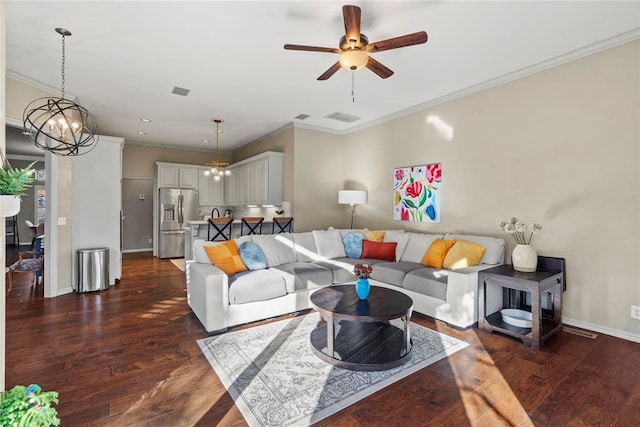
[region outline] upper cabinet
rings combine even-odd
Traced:
[[[246,159],[231,166],[232,173],[231,177],[225,177],[225,201],[227,205],[281,205],[282,201],[283,169],[283,154],[275,152],[266,152],[259,155]]]
[[[158,188],[173,188],[198,189],[199,182],[198,177],[198,173],[199,167],[195,165],[183,165],[168,163],[156,162],[158,169]]]
[[[212,176],[204,176],[205,167],[198,167],[198,185],[200,205],[207,206],[224,206],[224,190],[223,188],[224,184],[223,180],[217,181],[216,182]]]

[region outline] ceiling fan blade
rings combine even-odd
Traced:
[[[360,36],[361,10],[358,6],[348,5],[343,5],[343,14],[344,20],[346,41],[349,42],[354,39],[356,47],[360,45]]]
[[[334,53],[340,53],[340,50],[335,48],[320,47],[290,44],[285,44],[284,49],[288,50],[311,51],[317,52]]]
[[[385,79],[393,75],[394,72],[378,61],[371,57],[369,57],[366,67],[367,68],[382,78]]]
[[[414,33],[389,39],[373,43],[368,44],[366,48],[367,52],[377,52],[404,47],[426,43],[428,39],[427,33],[424,31]]]
[[[341,67],[340,63],[339,61],[334,64],[320,76],[316,79],[319,80],[326,80],[329,78],[338,71]]]

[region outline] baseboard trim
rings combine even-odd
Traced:
[[[73,292],[73,288],[72,287],[68,287],[66,288],[60,289],[56,292],[56,296],[60,296],[68,294]]]
[[[562,321],[564,324],[608,335],[623,339],[634,342],[640,343],[640,335],[631,333],[626,331],[608,328],[598,325],[580,321],[579,320],[563,317]]]
[[[142,248],[140,249],[131,249],[123,250],[122,253],[130,253],[145,252],[149,252],[153,250],[153,248]]]

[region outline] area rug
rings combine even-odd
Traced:
[[[413,345],[411,358],[401,366],[389,370],[374,372],[352,371],[335,367],[324,362],[313,354],[309,338],[319,319],[317,312],[311,314],[199,340],[198,344],[250,426],[309,425],[337,412],[375,392],[437,361],[466,347],[467,343],[421,326],[411,322],[411,332]]]
[[[177,258],[169,260],[178,268],[182,271],[185,271],[185,259],[183,258]]]

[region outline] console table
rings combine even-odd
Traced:
[[[478,275],[478,312],[479,316],[478,327],[488,332],[496,331],[522,340],[527,345],[539,349],[547,339],[562,328],[562,293],[565,285],[564,258],[539,257],[538,269],[534,272],[518,272],[510,265],[503,265],[480,271]],[[503,291],[502,308],[509,308],[524,309],[532,313],[532,324],[530,328],[513,326],[503,321],[500,311],[488,313],[487,286],[501,287]],[[545,292],[550,292],[552,296],[552,310],[542,310],[541,296]],[[531,296],[531,306],[527,306],[523,292],[529,292]]]

